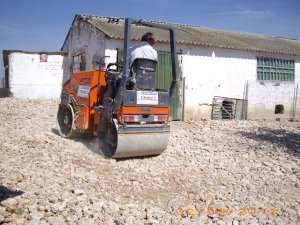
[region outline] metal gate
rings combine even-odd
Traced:
[[[217,96],[214,96],[212,106],[211,119],[230,119],[241,120],[245,119],[245,110],[247,102],[245,100],[241,99],[230,98]]]

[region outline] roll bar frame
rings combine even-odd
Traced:
[[[152,27],[169,31],[170,47],[171,51],[172,73],[172,82],[169,89],[169,93],[170,101],[172,101],[176,92],[176,88],[178,81],[177,55],[176,44],[176,36],[175,29],[169,25],[163,24],[154,23],[141,20],[137,20],[129,18],[125,19],[124,40],[123,61],[123,65],[122,77],[118,92],[114,100],[112,108],[113,114],[117,111],[121,105],[126,88],[126,84],[130,74],[130,50],[131,30],[132,24],[143,26]]]

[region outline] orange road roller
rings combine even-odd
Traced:
[[[71,137],[77,134],[90,133],[97,137],[99,150],[104,157],[109,158],[121,158],[157,155],[161,153],[167,148],[170,132],[169,118],[171,102],[175,93],[178,78],[175,29],[167,25],[148,22],[141,20],[125,19],[124,43],[122,69],[119,73],[116,69],[117,63],[113,64],[108,64],[105,70],[84,71],[73,73],[70,79],[64,85],[62,89],[60,102],[57,117],[60,135],[64,137]],[[155,89],[156,61],[143,58],[136,59],[131,66],[129,65],[130,55],[130,50],[131,30],[133,25],[140,26],[153,27],[169,31],[172,68],[172,82],[168,90]]]

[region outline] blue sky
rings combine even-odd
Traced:
[[[0,0],[0,46],[1,54],[3,49],[11,49],[37,51],[59,51],[73,19],[75,14],[89,14],[103,16],[128,17],[139,19],[155,20],[210,27],[245,32],[264,34],[274,36],[295,38],[300,40],[300,0],[205,0],[111,0]],[[3,63],[1,59],[0,68],[0,78],[3,74]]]

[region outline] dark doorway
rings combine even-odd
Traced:
[[[275,114],[284,114],[284,106],[280,104],[278,105],[276,105],[275,108]]]
[[[222,119],[232,119],[234,114],[233,107],[234,109],[234,104],[233,102],[228,100],[224,100],[222,103],[222,107],[221,109],[222,115]]]

